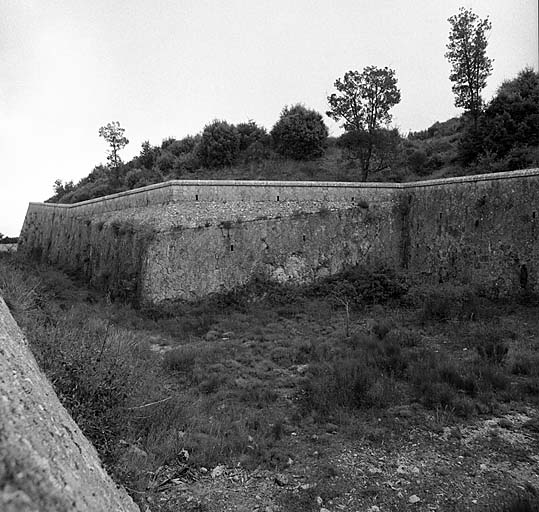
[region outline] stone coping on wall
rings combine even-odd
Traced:
[[[327,189],[370,190],[383,190],[390,191],[468,183],[474,183],[498,180],[505,180],[539,176],[539,168],[514,171],[445,178],[404,183],[362,182],[281,181],[214,180],[173,180],[96,198],[72,204],[46,203],[40,202],[30,202],[29,205],[57,209],[73,209],[103,203],[114,203],[119,209],[131,207],[128,199],[123,206],[121,199],[133,196],[139,196],[163,189],[170,189],[170,193],[166,194],[157,201],[151,201],[159,203],[173,202],[175,198],[173,192],[173,188],[197,187],[201,188],[208,187],[233,187],[237,188],[250,187],[254,189],[261,188],[291,188],[302,189],[315,188],[319,190]]]

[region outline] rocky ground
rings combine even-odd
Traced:
[[[398,407],[389,411],[373,423],[363,425],[357,439],[343,439],[336,425],[328,424],[321,430],[315,426],[287,433],[290,456],[287,467],[281,471],[262,469],[249,470],[221,465],[211,468],[190,469],[163,467],[155,473],[148,498],[148,505],[166,506],[168,510],[217,511],[368,511],[493,510],[499,501],[530,486],[539,487],[539,439],[536,409],[526,408],[515,410],[509,407],[492,417],[482,417],[470,422],[432,429],[438,419],[431,413],[415,407]]]

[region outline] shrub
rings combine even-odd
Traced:
[[[200,139],[200,135],[195,136],[187,136],[180,140],[174,140],[169,146],[168,144],[167,150],[177,157],[193,152],[196,146]]]
[[[520,350],[513,355],[513,362],[511,368],[511,372],[516,375],[539,376],[539,352],[528,350]]]
[[[421,319],[424,321],[443,321],[459,319],[464,320],[476,320],[482,312],[480,306],[478,297],[470,287],[462,285],[458,285],[447,283],[441,283],[435,286],[429,285],[411,288],[408,294],[407,299],[410,303],[421,306]]]
[[[238,156],[240,149],[240,138],[237,129],[232,125],[224,121],[215,120],[204,128],[198,148],[198,155],[203,166],[210,168],[220,168],[234,164]]]
[[[305,395],[305,405],[310,409],[315,410],[323,415],[329,414],[337,407],[347,407],[351,408],[368,407],[376,405],[373,399],[376,382],[381,376],[361,358],[354,359],[338,359],[329,363],[317,363],[310,366],[309,375],[304,387]]]
[[[368,304],[380,304],[404,295],[407,290],[407,284],[404,277],[391,268],[382,267],[372,270],[362,266],[357,266],[306,287],[305,295],[313,297],[329,297],[333,296],[347,301],[353,306]]]
[[[497,326],[480,324],[472,331],[472,342],[481,360],[482,360],[486,363],[496,365],[502,365],[504,362],[508,353],[508,347],[504,339],[507,333],[501,332]]]
[[[298,160],[306,160],[322,156],[324,151],[324,147],[328,134],[328,130],[321,115],[314,110],[310,110],[299,104],[291,107],[285,107],[281,113],[280,118],[272,129],[271,134],[276,151],[283,156]]]
[[[407,371],[407,376],[411,384],[417,400],[427,407],[435,409],[440,408],[448,409],[458,415],[466,417],[473,413],[474,404],[470,397],[475,395],[478,389],[478,382],[473,375],[463,375],[463,371],[451,360],[443,359],[437,354],[426,351],[422,351],[416,354],[416,361],[410,361]]]
[[[171,171],[174,165],[175,161],[174,155],[167,151],[163,151],[159,156],[156,161],[156,165],[159,170],[164,173],[167,173]]]
[[[208,363],[215,361],[222,352],[212,343],[207,343],[199,342],[182,345],[166,353],[163,362],[163,367],[168,370],[182,372],[186,373],[190,372],[194,369],[196,364],[203,362]]]
[[[259,142],[263,146],[268,144],[268,135],[266,129],[257,125],[253,120],[250,120],[246,123],[239,123],[236,127],[238,131],[240,142],[240,151],[245,151],[253,144]]]

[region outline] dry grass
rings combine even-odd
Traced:
[[[323,427],[328,422],[335,423],[344,437],[361,435],[378,443],[391,433],[380,425],[372,428],[358,425],[356,414],[379,416],[381,411],[400,406],[422,407],[433,412],[440,428],[511,401],[535,403],[539,392],[539,345],[525,308],[517,310],[482,299],[467,288],[452,286],[450,312],[444,313],[439,294],[428,287],[408,288],[403,278],[382,270],[373,275],[361,269],[305,289],[265,288],[263,282],[205,304],[176,306],[175,312],[137,311],[126,305],[108,303],[97,294],[78,286],[63,274],[44,268],[31,268],[10,255],[0,257],[0,290],[29,340],[33,350],[69,411],[94,443],[113,474],[141,499],[155,470],[163,466],[212,467],[223,464],[282,469],[293,455],[289,432]],[[314,506],[311,491],[283,497],[294,511]],[[326,291],[340,289],[351,305],[347,324],[345,310]],[[136,446],[145,452],[144,460],[130,455],[129,446]],[[265,299],[252,300],[260,289],[264,289]]]

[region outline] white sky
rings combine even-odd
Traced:
[[[487,54],[494,59],[494,69],[484,96],[489,99],[503,80],[514,77],[525,65],[538,69],[537,0],[207,0],[0,0],[0,233],[18,236],[29,201],[43,201],[52,195],[54,179],[78,181],[106,158],[106,142],[98,136],[98,128],[115,119],[124,127],[130,143],[121,153],[125,161],[138,154],[144,139],[156,145],[169,135],[178,138],[201,131],[205,124],[216,118],[236,123],[253,119],[270,130],[285,105],[300,102],[324,114],[335,79],[352,69],[361,71],[367,65],[395,68],[402,96],[401,103],[393,109],[395,125],[404,133],[429,127],[433,122],[445,120],[461,112],[453,106],[448,62],[444,58],[449,30],[447,18],[458,11],[459,6],[470,7],[481,17],[489,15],[493,25]],[[332,135],[340,134],[338,125],[326,119]]]

